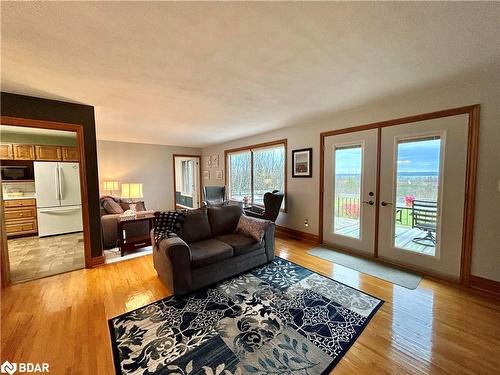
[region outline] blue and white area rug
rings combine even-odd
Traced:
[[[355,341],[383,302],[379,299],[280,258],[276,258],[273,262],[226,281],[181,297],[169,297],[109,320],[116,374],[177,374],[224,375],[247,374],[326,374],[334,367]]]

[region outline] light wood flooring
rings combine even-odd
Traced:
[[[309,255],[305,252],[317,244],[285,239],[277,239],[276,254],[385,300],[384,304],[332,373],[340,374],[498,374],[500,367],[500,302],[473,291],[450,284],[424,279],[416,290],[410,290]],[[2,319],[1,361],[48,362],[52,374],[114,374],[107,319],[170,295],[157,276],[153,268],[151,255],[137,258],[96,268],[76,271],[12,286],[2,291],[1,315]]]
[[[53,236],[41,237],[35,236],[10,239],[8,241],[9,260],[11,273],[11,279],[14,283],[28,280],[32,280],[78,269],[85,268],[83,232],[73,233]]]

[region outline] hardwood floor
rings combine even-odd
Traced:
[[[341,374],[496,374],[500,366],[500,302],[467,289],[461,289],[455,285],[424,279],[416,290],[409,290],[309,255],[305,252],[316,244],[287,239],[277,239],[276,251],[278,255],[383,299],[385,303],[375,315],[359,338],[331,373]],[[107,319],[167,296],[171,293],[161,284],[152,266],[152,259],[149,255],[88,270],[81,270],[11,286],[2,291],[1,321],[1,361],[28,362],[48,362],[52,374],[114,374]]]

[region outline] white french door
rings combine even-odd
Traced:
[[[459,115],[383,128],[381,140],[379,226],[378,257],[456,279],[460,276],[465,188],[468,126],[468,115]]]
[[[324,242],[330,245],[354,250],[372,255],[374,251],[373,247],[375,230],[375,212],[376,204],[375,199],[377,160],[376,156],[377,148],[377,129],[326,137],[324,147],[325,157],[324,162],[325,180],[324,213],[323,221],[324,225],[323,236]]]
[[[376,256],[391,262],[456,279],[460,276],[465,188],[468,129],[468,114],[463,114],[393,126],[383,127],[380,131],[380,152],[377,151],[379,129],[361,131],[329,136],[325,138],[324,151],[323,242],[330,246]],[[377,170],[380,174],[377,195]]]

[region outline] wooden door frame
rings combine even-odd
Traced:
[[[177,207],[176,196],[176,166],[175,161],[176,157],[196,158],[198,159],[199,173],[199,189],[198,193],[199,197],[199,205],[201,208],[202,198],[202,182],[201,177],[202,179],[201,164],[201,155],[179,154],[173,154],[173,184],[174,190],[173,188],[174,200],[174,209],[178,208]]]
[[[80,175],[80,183],[82,206],[82,217],[84,242],[85,264],[85,268],[91,268],[93,265],[91,253],[90,230],[90,225],[88,201],[86,168],[85,147],[84,131],[83,126],[79,124],[39,120],[25,118],[5,116],[1,116],[1,125],[8,125],[44,129],[70,131],[76,132],[79,151]],[[3,281],[5,271],[10,279],[10,271],[2,261],[1,268]],[[2,246],[2,260],[4,259],[4,252],[7,252],[7,247]],[[4,223],[3,216],[3,199],[1,203],[2,207],[1,211],[2,219]],[[2,284],[2,287],[7,286]]]
[[[378,259],[378,229],[380,190],[380,166],[381,144],[381,132],[384,127],[393,126],[464,114],[468,114],[468,129],[464,207],[463,216],[463,226],[460,277],[460,284],[470,285],[473,235],[474,225],[477,170],[480,115],[480,104],[454,108],[372,123],[320,133],[320,169],[319,204],[319,243],[323,242],[324,187],[324,168],[325,138],[332,136],[354,132],[374,129],[378,129],[377,153],[376,203],[374,253],[373,257]],[[429,273],[418,270],[423,273]]]

